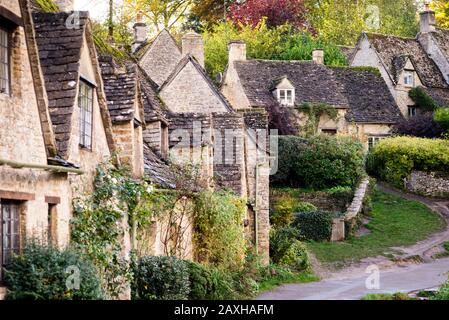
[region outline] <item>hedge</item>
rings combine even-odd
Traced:
[[[299,231],[300,238],[307,240],[322,241],[330,241],[332,234],[332,226],[333,214],[328,212],[322,211],[315,211],[317,212],[300,213],[296,214],[295,219],[292,225]]]
[[[368,158],[367,165],[368,172],[382,180],[389,182],[399,187],[403,187],[404,181],[411,173],[414,170],[429,172],[434,172],[449,173],[449,141],[437,139],[429,139],[409,137],[396,137],[381,141],[371,152]]]
[[[272,177],[271,181],[274,186],[311,188],[318,190],[340,186],[348,186],[353,187],[364,173],[364,150],[363,146],[359,141],[349,137],[332,137],[321,135],[306,140],[302,138],[294,136],[283,136],[279,138],[279,146],[278,150],[279,162],[278,170],[277,174]]]

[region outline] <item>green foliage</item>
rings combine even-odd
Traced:
[[[60,11],[58,6],[51,0],[34,0],[34,3],[44,12],[51,13],[58,12]]]
[[[322,103],[306,103],[296,108],[307,116],[307,121],[301,131],[302,134],[307,137],[316,135],[318,131],[318,127],[321,117],[326,115],[332,120],[337,120],[338,116],[338,111],[335,107]]]
[[[407,137],[396,137],[383,140],[372,149],[367,165],[369,172],[383,180],[391,183],[398,187],[403,188],[403,179],[409,176],[412,170],[416,170],[428,172],[432,171],[445,173],[449,172],[449,141],[444,140]]]
[[[273,229],[270,233],[270,256],[273,262],[278,265],[289,268],[292,270],[301,271],[307,271],[310,267],[309,257],[305,246],[298,240],[301,236],[298,229],[291,227],[283,227],[278,229]]]
[[[325,52],[325,63],[329,65],[347,65],[346,58],[335,45],[313,38],[309,35],[301,32],[298,32],[290,26],[286,25],[275,28],[270,28],[266,25],[265,21],[261,21],[257,26],[243,25],[236,26],[229,22],[216,25],[210,30],[206,30],[203,34],[205,45],[205,57],[206,69],[210,76],[214,77],[219,73],[224,71],[228,62],[228,44],[230,40],[243,40],[247,45],[247,52],[248,58],[256,59],[279,60],[311,60],[313,49],[319,48],[323,48]]]
[[[414,101],[419,108],[425,111],[432,111],[436,110],[439,106],[437,102],[430,96],[426,93],[422,87],[417,87],[410,90],[409,93],[410,98]]]
[[[189,269],[185,262],[174,257],[144,257],[140,258],[134,271],[134,279],[132,289],[134,298],[144,300],[186,300],[190,292]]]
[[[293,226],[299,230],[300,237],[304,239],[318,241],[329,241],[331,237],[332,233],[332,220],[333,216],[331,213],[322,211],[317,211],[315,212],[303,213],[299,213],[295,215],[295,220]]]
[[[438,108],[435,112],[434,117],[434,121],[438,123],[442,128],[448,132],[449,132],[449,108]]]
[[[449,300],[449,281],[441,287],[437,293],[433,298],[432,300]]]
[[[370,300],[377,301],[390,301],[390,300],[394,301],[413,300],[417,300],[411,298],[405,293],[396,293],[394,294],[369,294],[363,297],[361,300],[365,300],[370,301]]]
[[[97,166],[97,172],[94,182],[94,190],[92,194],[74,199],[74,216],[71,222],[71,239],[74,246],[89,257],[93,261],[99,272],[104,290],[109,297],[117,297],[124,288],[126,281],[132,277],[127,261],[122,257],[122,246],[121,241],[124,229],[123,218],[127,215],[130,223],[141,227],[150,220],[154,213],[151,204],[155,201],[159,201],[152,192],[151,188],[144,182],[140,182],[132,179],[126,170],[118,170],[110,163],[105,163]]]
[[[313,204],[306,202],[298,202],[293,209],[293,212],[296,213],[305,213],[317,211],[317,209]]]
[[[215,192],[207,191],[203,191],[196,195],[194,199],[195,205],[194,229],[195,231],[194,238],[197,260],[206,264],[212,265],[224,270],[237,270],[241,268],[245,256],[246,248],[242,222],[244,217],[246,208],[244,200],[230,192],[224,191]]]
[[[16,299],[37,300],[95,300],[103,298],[100,282],[97,276],[95,268],[90,261],[72,249],[66,249],[61,251],[54,247],[32,243],[28,243],[25,247],[20,255],[13,257],[10,263],[6,266],[5,275],[5,282],[8,288],[8,292],[7,299],[18,300]],[[76,279],[71,280],[69,277],[74,277],[79,274],[79,289],[76,288]],[[67,286],[67,283],[73,285],[73,287]]]
[[[282,226],[286,226],[290,224],[294,219],[293,214],[293,209],[295,205],[295,200],[289,197],[280,200],[275,203],[273,207],[272,213],[270,216],[270,221],[271,225],[279,227]]]
[[[271,179],[272,184],[276,186],[305,187],[319,190],[339,186],[345,186],[354,187],[364,173],[364,149],[362,144],[357,140],[347,137],[339,137],[321,136],[313,137],[307,140],[293,136],[283,136],[279,138],[279,153],[278,172]]]

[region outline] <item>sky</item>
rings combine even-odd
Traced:
[[[79,10],[88,11],[90,12],[90,16],[96,20],[104,20],[107,16],[109,0],[75,0],[74,4],[75,6],[75,10]],[[122,1],[120,0],[113,0],[117,3],[119,3]]]

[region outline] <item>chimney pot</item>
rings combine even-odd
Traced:
[[[54,2],[59,8],[61,12],[70,12],[74,11],[74,0],[54,0]]]
[[[436,29],[436,19],[435,12],[429,9],[428,3],[426,6],[426,10],[420,13],[420,31],[421,33],[425,33],[434,32]]]
[[[324,50],[322,49],[314,49],[312,53],[312,58],[315,63],[322,65],[324,65]]]
[[[190,54],[194,57],[203,68],[205,68],[204,45],[203,39],[199,34],[192,30],[184,35],[182,39],[182,52],[183,56]]]
[[[135,52],[139,46],[147,40],[147,33],[148,29],[146,24],[142,22],[136,22],[133,27],[134,31],[134,41],[132,45],[132,51]]]
[[[235,40],[234,41],[230,41],[228,46],[229,50],[229,63],[236,61],[246,61],[247,59],[247,49],[245,41]]]

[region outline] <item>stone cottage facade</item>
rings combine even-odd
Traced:
[[[442,29],[435,27],[435,13],[427,8],[420,16],[420,31],[416,38],[404,38],[388,35],[369,33],[362,34],[350,59],[351,66],[369,66],[378,68],[390,91],[404,116],[408,118],[414,116],[418,111],[414,101],[409,97],[409,93],[412,88],[421,87],[442,106],[449,105],[449,30]]]
[[[91,190],[96,166],[109,157],[115,149],[111,122],[107,108],[100,71],[92,38],[90,24],[86,14],[80,13],[77,29],[67,30],[66,23],[70,13],[45,14],[33,11],[29,1],[0,0],[0,32],[2,56],[8,57],[1,65],[0,122],[0,263],[2,268],[12,254],[19,251],[26,239],[35,238],[63,246],[69,242],[69,223],[72,211],[72,199],[77,194]]]
[[[249,110],[239,111],[227,100],[207,75],[204,69],[204,47],[202,37],[191,31],[183,36],[181,48],[167,30],[163,30],[152,42],[140,36],[146,34],[141,29],[147,27],[141,23],[135,26],[136,33],[135,45],[139,68],[141,72],[141,85],[145,107],[146,129],[143,134],[145,149],[145,162],[157,155],[159,159],[194,163],[200,166],[203,174],[210,182],[210,188],[227,188],[246,199],[248,204],[248,214],[245,225],[250,239],[255,245],[264,262],[269,263],[269,163],[267,137],[268,130],[267,113],[262,110]],[[150,176],[152,172],[151,166],[146,166],[146,171]],[[160,180],[161,174],[154,180]]]
[[[331,67],[324,65],[324,52],[316,49],[313,54],[313,61],[286,61],[248,60],[246,54],[246,43],[238,41],[234,41],[229,44],[229,62],[221,89],[224,95],[234,107],[240,110],[252,110],[256,108],[262,108],[268,110],[272,119],[278,118],[277,123],[272,122],[271,126],[279,130],[283,134],[303,134],[311,116],[300,109],[306,105],[325,105],[336,110],[337,117],[331,117],[326,113],[321,115],[314,125],[317,133],[347,135],[354,136],[365,142],[367,147],[371,145],[380,137],[389,136],[392,128],[402,117],[396,104],[381,76],[374,70],[363,68]]]

